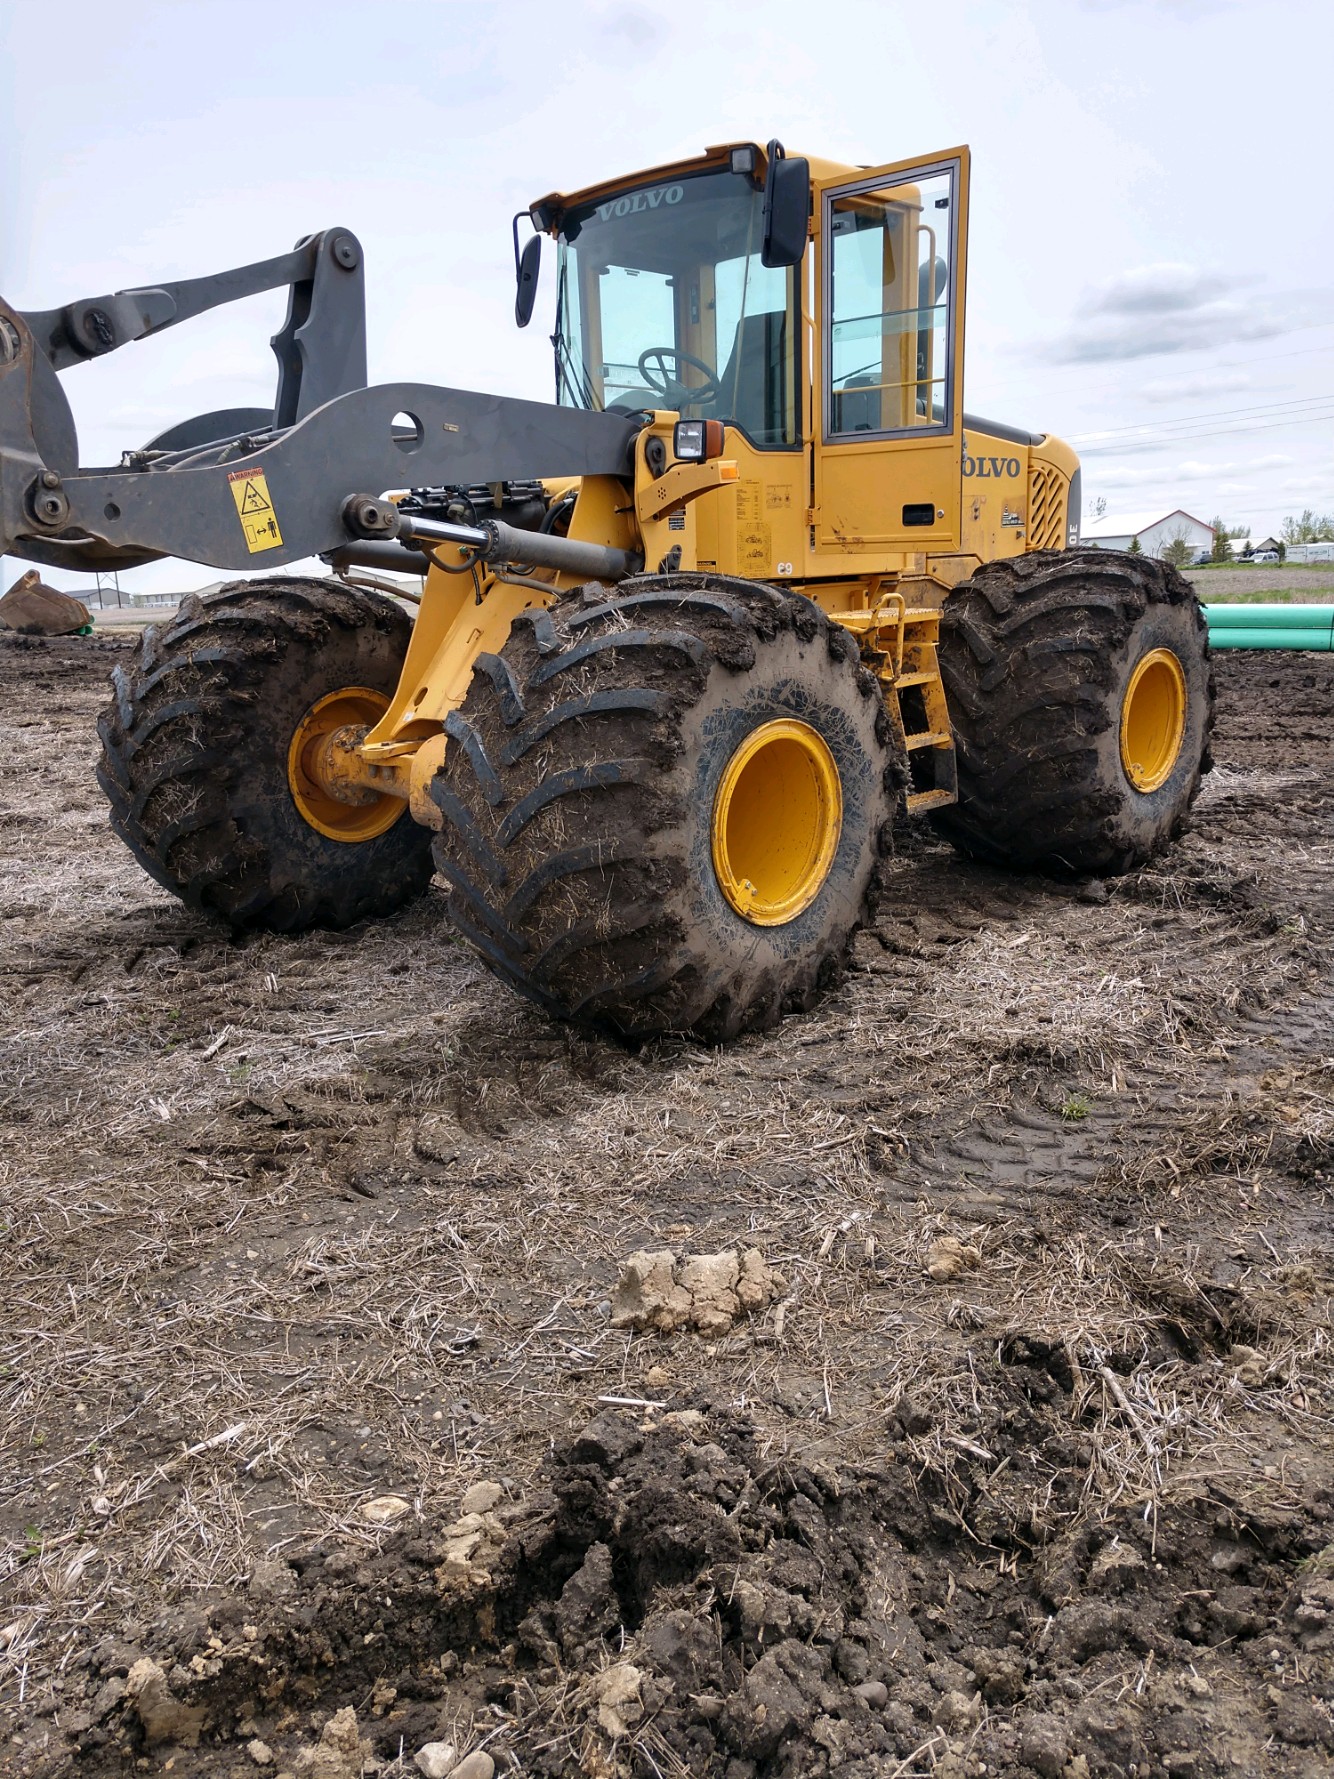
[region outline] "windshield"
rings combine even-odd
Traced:
[[[763,198],[746,176],[717,170],[627,192],[567,212],[561,232],[556,354],[557,400],[564,405],[612,410],[676,409],[689,418],[718,418],[737,424],[758,445],[780,446],[798,443],[796,362],[799,331],[794,270],[766,268],[760,262]]]

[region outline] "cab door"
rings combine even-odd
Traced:
[[[964,325],[969,153],[962,147],[923,159],[888,165],[816,183],[816,432],[812,574],[876,568],[875,558],[898,553],[956,551],[960,544]]]

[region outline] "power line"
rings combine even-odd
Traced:
[[[1138,442],[1133,441],[1101,448],[1094,446],[1080,451],[1081,458],[1134,454],[1146,451],[1165,450],[1178,443],[1207,438],[1244,435],[1266,430],[1294,428],[1306,424],[1326,424],[1334,420],[1334,409],[1327,413],[1284,420],[1231,427],[1207,429]]]
[[[1203,411],[1193,414],[1162,420],[1101,429],[1095,432],[1070,435],[1072,443],[1084,439],[1095,441],[1121,434],[1149,432],[1192,423],[1198,420],[1248,414],[1255,415],[1276,414],[1299,408],[1315,406],[1325,402],[1334,401],[1334,394],[1323,394],[1317,397],[1259,404],[1226,410]]]

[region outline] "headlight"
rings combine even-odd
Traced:
[[[675,423],[673,435],[673,453],[677,460],[685,462],[701,462],[720,457],[724,451],[725,433],[723,422],[716,420],[686,420]]]

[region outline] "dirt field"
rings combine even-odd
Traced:
[[[1334,1298],[1334,656],[1221,656],[1218,755],[1192,831],[1174,854],[1118,883],[1058,888],[971,867],[922,834],[905,836],[880,924],[857,942],[856,971],[818,1013],[720,1053],[668,1042],[636,1054],[556,1028],[509,996],[448,934],[436,894],[388,924],[344,934],[233,943],[157,890],[113,839],[92,777],[94,717],[124,638],[0,642],[0,925],[4,1327],[0,1347],[0,1773],[408,1775],[425,1743],[485,1753],[459,1775],[855,1778],[1326,1775],[1334,1764]],[[621,1325],[616,1280],[632,1251],[755,1249],[781,1276],[777,1298],[727,1327],[662,1333]]]
[[[1186,574],[1201,600],[1221,602],[1328,603],[1334,600],[1334,564],[1294,565],[1236,565],[1229,567],[1191,569]]]

